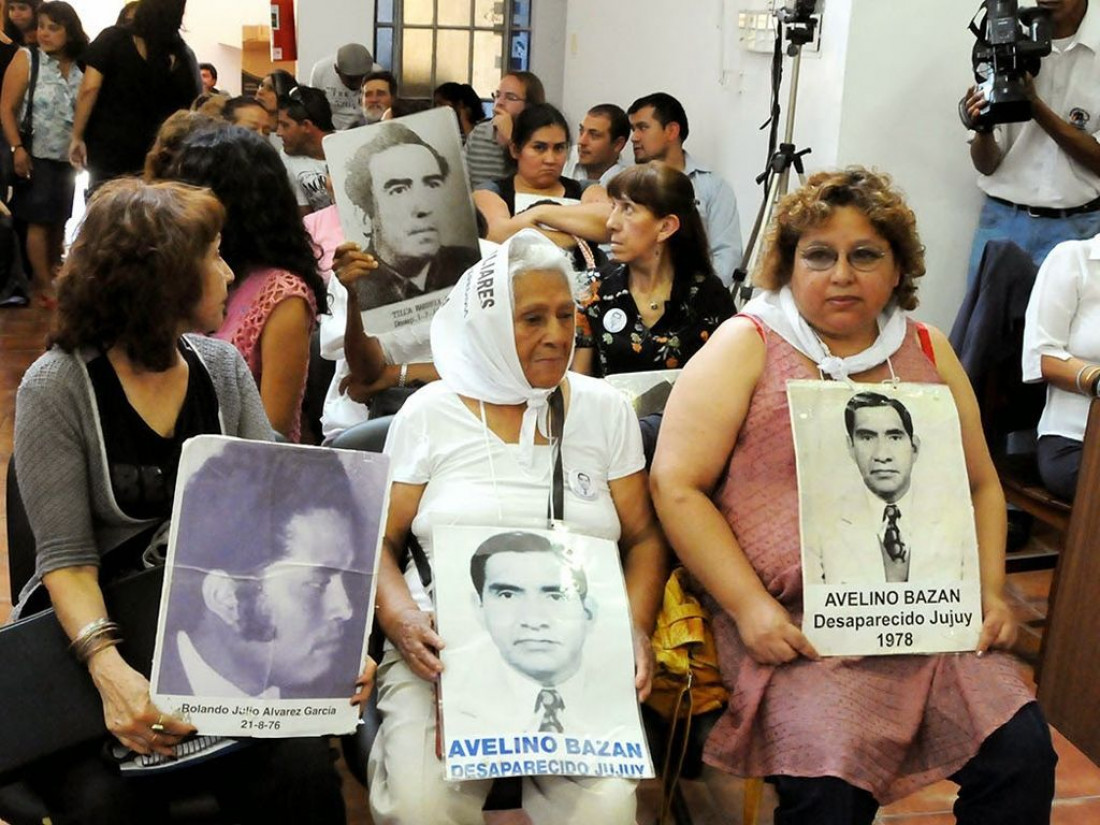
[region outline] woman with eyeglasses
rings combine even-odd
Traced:
[[[514,120],[530,105],[545,103],[545,93],[541,80],[532,72],[518,71],[504,75],[493,97],[493,115],[491,120],[485,120],[473,127],[467,136],[465,150],[468,169],[472,186],[476,188],[479,184],[503,177],[514,168],[514,162],[509,152],[511,143]]]
[[[946,777],[961,786],[954,812],[959,823],[997,822],[1029,825],[1049,822],[1056,756],[1041,712],[1011,657],[998,651],[1012,646],[1017,625],[1004,596],[1005,501],[985,442],[977,403],[966,375],[943,334],[905,318],[917,306],[916,281],[926,270],[914,215],[886,176],[855,167],[818,174],[780,203],[755,282],[767,290],[716,332],[683,371],[668,402],[650,480],[660,520],[678,556],[700,585],[710,614],[730,705],[707,741],[707,762],[740,776],[766,776],[779,793],[776,821],[792,825],[871,825],[878,807]],[[957,408],[978,542],[983,622],[975,651],[960,654],[821,658],[800,629],[803,607],[799,498],[786,382],[827,376],[861,385],[891,380],[947,385]]]
[[[86,66],[78,97],[68,156],[74,166],[89,169],[90,189],[114,177],[141,173],[146,154],[153,143],[160,125],[175,111],[188,108],[201,91],[201,82],[195,55],[179,35],[187,0],[142,0],[135,13],[132,25],[127,27],[112,26],[104,30],[83,54]]]

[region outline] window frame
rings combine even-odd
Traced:
[[[434,44],[440,31],[459,31],[469,33],[467,69],[466,77],[455,81],[473,85],[475,40],[475,32],[492,32],[501,36],[501,50],[498,54],[500,78],[512,71],[530,70],[535,0],[527,0],[527,26],[515,25],[515,0],[498,0],[497,5],[503,6],[503,23],[492,26],[478,26],[473,19],[477,0],[470,0],[470,20],[468,25],[438,24],[440,5],[449,0],[432,0],[432,24],[405,24],[404,19],[405,0],[389,0],[393,18],[388,21],[379,21],[379,13],[382,3],[376,0],[374,11],[374,55],[379,55],[379,33],[383,30],[391,31],[390,64],[389,69],[398,80],[398,89],[404,89],[403,62],[404,37],[406,28],[417,31],[431,31]],[[527,49],[526,66],[512,67],[512,47],[517,35],[526,34]],[[434,89],[442,82],[456,79],[450,78],[440,79],[437,75],[438,49],[433,47],[429,88]],[[484,101],[491,101],[493,91],[474,88]],[[426,95],[401,95],[412,99],[430,99],[430,92]]]

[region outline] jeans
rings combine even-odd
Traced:
[[[1057,758],[1052,746],[1048,727],[1037,703],[1031,702],[1019,710],[1014,717],[991,734],[981,745],[977,754],[949,779],[961,786],[953,809],[958,825],[1049,825],[1054,788],[1054,770]],[[775,813],[774,825],[872,825],[879,804],[869,792],[834,777],[808,777],[772,776],[767,779],[775,786],[780,803]]]
[[[1100,233],[1100,211],[1090,212],[1059,219],[1055,218],[1033,217],[1026,212],[996,201],[987,197],[982,208],[979,224],[974,236],[968,270],[967,286],[973,283],[987,242],[993,240],[1011,240],[1030,254],[1036,266],[1040,266],[1051,249],[1060,242],[1090,238]]]

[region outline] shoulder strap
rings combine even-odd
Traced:
[[[936,358],[929,331],[926,325],[920,322],[915,322],[920,343],[921,349],[934,366],[936,363]]]
[[[562,448],[562,437],[565,413],[563,392],[560,386],[549,396],[550,424],[552,447],[554,451],[554,463],[551,495],[548,504],[548,519],[551,523],[555,518],[560,519],[564,518],[564,486]]]
[[[36,46],[30,49],[31,68],[26,96],[26,108],[20,130],[25,135],[31,131],[33,123],[33,114],[34,96],[39,72],[40,60],[40,53],[38,47]]]

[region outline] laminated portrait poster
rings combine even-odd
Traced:
[[[787,387],[797,463],[804,590],[803,632],[822,655],[870,655],[974,650],[982,622],[979,561],[973,512],[957,410],[946,385],[906,384],[851,385],[843,382],[791,381]]]
[[[456,117],[452,109],[444,107],[326,135],[323,142],[344,236],[377,258],[380,267],[354,284],[365,327],[376,333],[429,320],[462,273],[480,259],[476,220]]]
[[[356,727],[359,710],[348,703],[363,665],[375,591],[376,567],[388,494],[388,457],[378,454],[243,440],[218,436],[198,436],[183,447],[175,498],[151,682],[153,700],[159,707],[195,725],[200,734],[241,737],[283,737],[351,733]]]
[[[437,627],[446,644],[441,654],[444,667],[440,685],[443,750],[447,779],[459,780],[528,775],[651,777],[653,772],[636,699],[631,621],[616,543],[560,531],[449,527],[435,529],[433,536]]]

